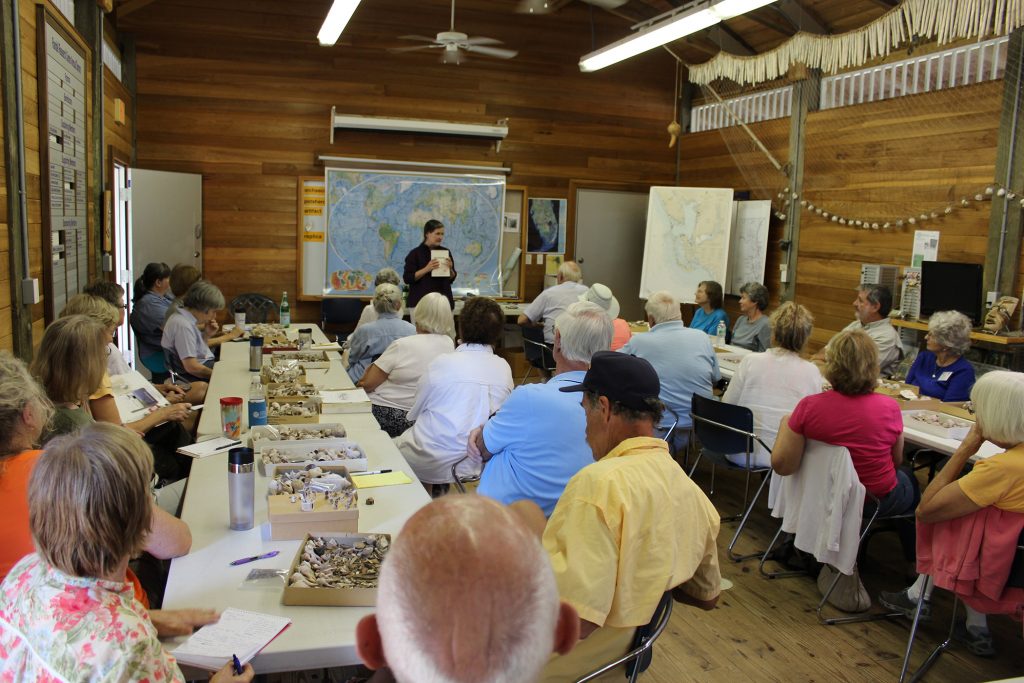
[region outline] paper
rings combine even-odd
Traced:
[[[503,232],[518,233],[520,230],[519,226],[520,216],[519,212],[505,212],[503,218]]]
[[[451,277],[451,272],[449,267],[450,263],[450,257],[448,249],[437,249],[435,250],[431,250],[431,259],[441,261],[442,265],[431,272],[431,277]]]
[[[914,239],[911,266],[916,267],[920,267],[923,261],[936,261],[940,235],[940,231],[927,231],[917,230],[914,234]]]
[[[320,390],[323,414],[371,412],[372,406],[365,389],[359,388],[340,390]]]
[[[218,622],[204,626],[190,636],[188,640],[170,653],[181,663],[209,670],[218,670],[235,655],[244,666],[292,622],[289,618],[230,608],[223,611]]]
[[[233,439],[226,437],[217,437],[177,449],[177,452],[195,458],[199,459],[207,457],[234,447],[241,446],[241,440]]]
[[[357,489],[380,487],[407,484],[412,483],[412,479],[402,471],[394,471],[394,472],[371,475],[363,475],[351,477]]]

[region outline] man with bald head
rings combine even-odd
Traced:
[[[507,507],[484,497],[464,494],[435,500],[412,516],[394,541],[381,570],[376,614],[362,618],[356,632],[358,654],[372,670],[387,666],[398,683],[533,683],[552,652],[568,653],[578,639],[578,617],[571,606],[560,601],[550,563],[532,527],[545,521],[537,505],[526,502]]]
[[[544,340],[549,346],[553,345],[555,332],[554,327],[555,319],[582,295],[588,291],[588,287],[582,284],[582,272],[578,264],[572,261],[565,261],[560,265],[557,275],[557,284],[541,292],[534,301],[527,306],[518,318],[518,324],[522,326],[538,327],[543,325]]]

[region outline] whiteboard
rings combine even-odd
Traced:
[[[727,294],[739,295],[741,287],[748,282],[764,283],[771,205],[771,200],[734,201],[733,217],[731,230],[729,272],[725,290]]]
[[[646,299],[656,291],[667,290],[680,302],[694,303],[696,289],[701,281],[710,280],[725,283],[728,272],[732,216],[733,190],[727,188],[652,187],[649,196],[645,242],[639,296]]]

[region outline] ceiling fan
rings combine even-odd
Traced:
[[[502,48],[492,47],[503,42],[493,38],[478,36],[471,37],[464,33],[455,31],[454,23],[455,7],[455,0],[452,0],[450,27],[448,31],[440,32],[433,38],[420,35],[409,35],[399,36],[399,39],[425,42],[430,44],[408,47],[392,48],[388,50],[395,53],[434,49],[442,49],[440,62],[448,64],[460,64],[464,58],[463,52],[480,54],[503,59],[511,59],[517,55],[519,51]]]

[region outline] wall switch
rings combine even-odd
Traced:
[[[26,278],[22,280],[22,300],[24,305],[33,305],[41,302],[41,294],[39,284],[39,280],[35,278]]]
[[[788,267],[785,265],[779,265],[780,273],[780,283],[788,283],[789,279],[788,271]]]
[[[989,307],[993,306],[996,302],[999,296],[999,291],[988,291],[986,297],[986,305]]]

